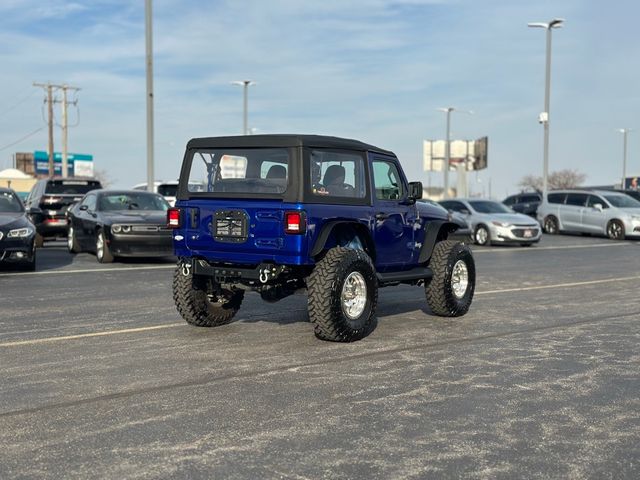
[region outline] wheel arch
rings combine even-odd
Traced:
[[[437,243],[448,238],[448,235],[454,232],[459,228],[457,224],[448,221],[432,220],[426,225],[423,243],[421,248],[418,262],[422,264],[428,262],[432,255],[434,249]]]
[[[337,246],[340,238],[344,239],[354,236],[358,237],[369,257],[375,262],[376,254],[375,244],[371,236],[369,229],[363,224],[357,221],[341,220],[332,220],[324,224],[320,232],[314,242],[310,252],[310,256],[315,258],[332,246]]]

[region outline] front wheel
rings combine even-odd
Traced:
[[[479,225],[476,229],[474,235],[474,241],[477,245],[484,246],[488,245],[490,242],[490,235],[489,231],[485,225]]]
[[[374,265],[365,251],[340,247],[336,247],[329,250],[323,259],[317,263],[308,280],[308,305],[310,321],[314,324],[314,330],[317,337],[324,340],[344,342],[354,341],[363,338],[369,331],[372,325],[377,301],[377,280]]]
[[[447,240],[436,243],[429,265],[433,274],[431,281],[426,285],[425,290],[427,302],[432,312],[438,316],[455,317],[465,315],[470,307],[475,289],[475,264],[471,251],[467,245],[455,241]]]
[[[114,261],[114,257],[110,250],[106,240],[106,237],[103,230],[101,230],[97,233],[96,240],[96,257],[99,263],[111,263]]]
[[[67,244],[68,252],[73,254],[81,252],[80,251],[80,250],[73,226],[69,226],[67,237]]]
[[[624,240],[625,236],[625,232],[624,225],[618,220],[611,220],[607,226],[607,235],[610,239],[615,240]]]
[[[210,279],[206,277],[194,275],[189,263],[181,261],[177,264],[173,280],[173,298],[178,311],[185,321],[191,325],[202,327],[211,327],[223,325],[231,322],[241,305],[244,295],[244,290],[223,290]]]
[[[547,234],[554,235],[559,233],[559,226],[558,221],[555,216],[550,215],[544,219],[544,222],[543,229]]]

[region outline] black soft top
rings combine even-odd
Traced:
[[[252,135],[236,136],[195,138],[190,140],[187,145],[188,149],[222,148],[297,147],[308,147],[342,149],[351,150],[376,152],[396,157],[393,152],[376,147],[356,140],[330,136],[314,135],[276,134],[270,134],[268,135]]]

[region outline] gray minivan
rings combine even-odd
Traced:
[[[546,233],[555,234],[564,231],[605,235],[612,239],[620,240],[631,237],[640,238],[640,202],[623,193],[611,191],[566,190],[549,192],[538,209],[537,216]]]

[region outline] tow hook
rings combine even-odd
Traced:
[[[278,274],[277,270],[275,266],[266,266],[268,267],[260,268],[259,271],[259,279],[261,283],[266,284],[269,280],[271,278],[275,278]]]
[[[186,277],[190,275],[191,263],[184,263],[183,262],[181,271],[182,275]]]

